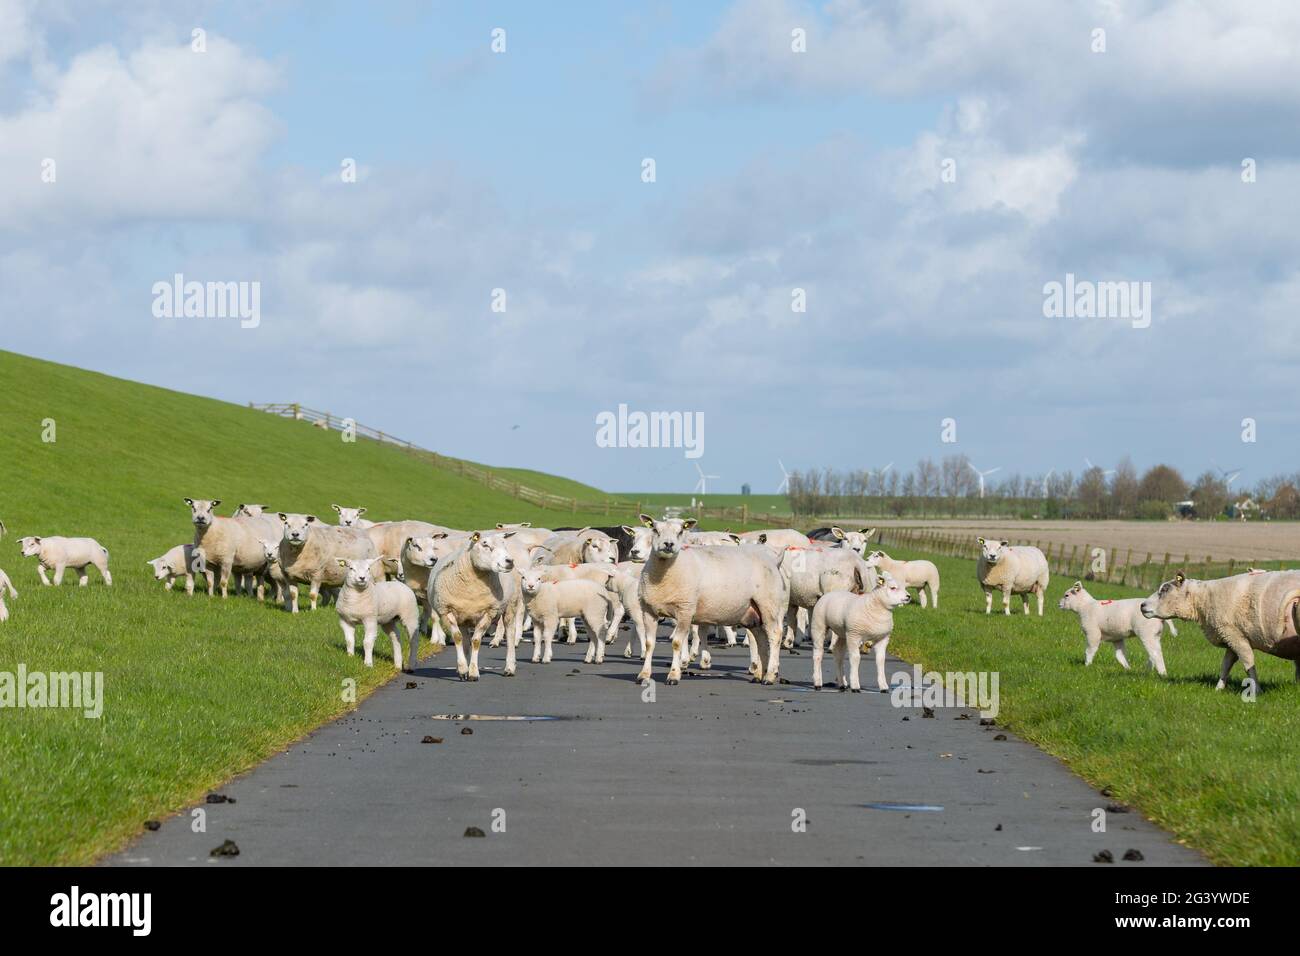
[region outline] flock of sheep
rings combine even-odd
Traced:
[[[644,662],[637,679],[650,680],[659,621],[673,622],[667,684],[676,684],[692,662],[707,670],[712,663],[699,627],[712,625],[734,647],[737,629],[744,629],[752,679],[771,685],[777,681],[781,650],[803,635],[813,643],[813,685],[820,688],[825,642],[830,638],[839,690],[859,691],[860,652],[873,650],[879,690],[888,690],[884,666],[896,608],[912,601],[938,608],[939,570],[929,560],[900,561],[867,547],[875,529],[770,530],[741,534],[696,531],[694,519],[640,517],[640,526],[551,530],[507,523],[488,530],[459,530],[415,520],[369,522],[364,508],[334,507],[339,524],[330,524],[310,514],[272,513],[264,505],[240,504],[231,517],[216,515],[220,500],[188,499],[194,538],[147,562],[168,590],[181,578],[192,595],[197,574],[226,598],[231,584],[264,600],[268,587],[288,612],[299,611],[299,585],[308,585],[311,609],[333,599],[349,656],[359,627],[367,667],[380,629],[391,638],[394,665],[403,668],[399,624],[409,637],[408,665],[414,664],[422,632],[441,650],[451,635],[461,680],[478,680],[480,645],[506,646],[505,676],[517,672],[516,649],[531,626],[533,663],[550,663],[554,636],[564,626],[569,644],[577,642],[575,620],[583,619],[589,639],[586,661],[600,663],[626,617]],[[1256,689],[1255,651],[1293,660],[1300,681],[1300,571],[1253,571],[1208,582],[1187,579],[1181,572],[1146,599],[1096,600],[1076,581],[1058,605],[1079,615],[1089,665],[1102,641],[1110,642],[1125,669],[1124,641],[1137,636],[1158,673],[1166,675],[1160,640],[1163,626],[1175,618],[1199,622],[1211,644],[1225,648],[1219,689],[1239,659]],[[1001,591],[1004,614],[1010,614],[1011,595],[1021,595],[1025,615],[1033,594],[1041,618],[1050,571],[1040,549],[981,537],[977,574],[991,614],[994,591]],[[22,537],[22,555],[37,558],[42,584],[60,584],[66,568],[74,569],[85,587],[92,564],[110,586],[109,552],[92,538]],[[5,595],[18,597],[7,575],[0,569],[0,622],[8,619]],[[633,656],[630,638],[623,656]]]

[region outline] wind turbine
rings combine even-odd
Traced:
[[[1049,470],[1043,478],[1042,487],[1042,497],[1045,499],[1049,497],[1049,483],[1051,478],[1054,474],[1054,470]]]
[[[1111,469],[1107,470],[1101,470],[1103,478],[1108,477],[1116,473],[1116,469]],[[1084,460],[1087,467],[1090,470],[1096,467],[1086,456]]]
[[[892,461],[877,471],[868,469],[867,473],[870,475],[875,475],[882,478],[887,473],[894,463]]]
[[[985,471],[981,471],[975,467],[973,463],[967,462],[968,466],[977,474],[979,483],[979,495],[982,500],[985,496],[985,477],[994,473],[1000,470],[1000,466]]]
[[[694,490],[699,491],[701,495],[707,494],[707,479],[717,479],[721,477],[717,475],[705,474],[700,467],[698,462],[693,462],[699,476],[699,480]]]
[[[1232,483],[1241,475],[1243,469],[1223,469],[1212,458],[1212,464],[1216,470],[1220,471],[1220,478],[1224,481],[1225,485],[1230,491]]]
[[[780,494],[787,492],[789,487],[790,475],[784,466],[783,462],[778,458],[778,464],[783,475],[783,479],[775,493]]]

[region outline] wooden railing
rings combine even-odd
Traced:
[[[1241,573],[1250,567],[1275,569],[1279,562],[1261,561],[1216,560],[1207,555],[1201,561],[1189,554],[1178,556],[1169,552],[1159,555],[1153,552],[1141,553],[1126,548],[1122,555],[1118,549],[1071,545],[1067,553],[1066,544],[1020,539],[1010,539],[1011,545],[1034,545],[1044,552],[1052,575],[1087,581],[1097,580],[1152,591],[1182,569],[1188,577],[1204,580]],[[952,534],[923,528],[884,527],[877,534],[882,548],[894,548],[978,560],[980,546],[975,536]]]

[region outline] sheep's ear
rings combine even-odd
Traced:
[[[1182,569],[1176,572],[1174,580],[1177,586],[1181,586],[1186,582],[1186,577]]]
[[[440,539],[448,537],[448,534],[445,532],[439,532],[429,536],[435,539]]]
[[[340,567],[345,568],[347,567],[347,560],[341,559],[337,559],[337,563]]]
[[[287,519],[288,515],[285,513],[277,513],[277,516],[282,523],[287,523]]]
[[[866,529],[862,529],[861,533],[863,534],[866,539],[869,539],[875,534],[876,530],[875,528],[868,528]]]
[[[360,507],[357,511],[358,516],[364,515],[368,509],[364,507]]]
[[[845,535],[842,529],[836,526],[834,526],[830,529],[832,534],[836,539],[840,540],[844,539]]]
[[[306,523],[313,523],[317,521],[317,516],[309,514],[305,516]]]
[[[654,519],[649,515],[642,513],[639,518],[643,526],[653,528],[654,526]]]
[[[683,521],[683,530],[690,530],[696,527],[697,523],[697,519],[687,519]]]
[[[222,503],[220,498],[212,501],[211,506],[214,509]]]
[[[1006,547],[1010,545],[1008,540],[1002,540],[1000,543],[1002,547]]]
[[[979,543],[982,547],[985,543],[985,539],[982,537],[978,537],[977,539],[978,545]]]
[[[497,530],[500,530],[504,528],[504,523],[498,522],[495,526]]]
[[[757,540],[761,544],[766,544],[767,540],[767,533],[760,533]]]
[[[337,513],[341,513],[341,507],[336,504],[331,504],[331,508]]]
[[[879,574],[877,577],[877,586],[885,586],[885,578]]]
[[[1070,590],[1076,592],[1081,590],[1083,586],[1081,581],[1076,581]]]
[[[470,543],[477,543],[481,536],[480,532],[476,531],[472,533],[469,539]]]
[[[622,531],[630,536],[634,534],[635,529],[625,525],[620,526]]]
[[[192,506],[193,504],[193,499],[188,497],[186,497],[183,499],[186,504]]]
[[[738,546],[741,542],[740,536],[734,533],[730,533],[729,536]]]
[[[519,527],[527,528],[531,528],[531,522],[521,522]]]

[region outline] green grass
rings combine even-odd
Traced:
[[[523,468],[491,467],[493,474],[504,479],[515,481],[524,486],[546,493],[577,499],[581,502],[603,502],[609,500],[627,500],[620,496],[610,494],[596,488],[571,479]]]
[[[524,520],[537,525],[609,523],[605,515],[543,511],[395,449],[370,442],[343,443],[339,435],[249,409],[0,352],[0,514],[10,533],[0,543],[0,563],[20,592],[0,630],[0,671],[96,671],[104,673],[104,714],[94,721],[68,709],[0,710],[0,864],[87,863],[138,833],[144,820],[172,812],[354,705],[341,699],[344,679],[356,679],[358,700],[394,674],[386,641],[379,642],[373,671],[346,656],[333,608],[294,616],[246,598],[214,599],[163,591],[144,562],[193,537],[184,496],[221,498],[223,515],[245,500],[335,518],[329,504],[366,505],[372,518],[421,518],[461,528]],[[40,587],[35,560],[21,558],[17,538],[31,534],[92,535],[110,550],[115,585],[105,589],[92,569],[90,588],[79,589],[70,573],[60,589]],[[56,442],[42,443],[42,420],[54,419]]]
[[[1300,860],[1300,689],[1293,681],[1293,664],[1262,654],[1257,662],[1262,691],[1254,704],[1240,698],[1242,673],[1239,664],[1227,691],[1215,692],[1222,651],[1209,645],[1197,625],[1177,621],[1179,636],[1164,635],[1163,646],[1169,677],[1161,680],[1150,668],[1136,638],[1125,645],[1132,671],[1124,672],[1109,645],[1103,644],[1090,668],[1083,667],[1084,640],[1075,615],[1055,606],[1073,579],[1053,578],[1044,617],[1000,614],[1000,598],[991,617],[984,614],[984,596],[975,579],[975,561],[916,554],[934,561],[941,571],[942,586],[939,612],[908,607],[897,613],[891,651],[935,671],[997,671],[1000,676],[1000,723],[1057,757],[1094,785],[1113,788],[1114,798],[1139,808],[1145,815],[1218,863],[1238,865],[1298,865]],[[1139,596],[1132,588],[1088,583],[1089,592],[1100,598]]]

